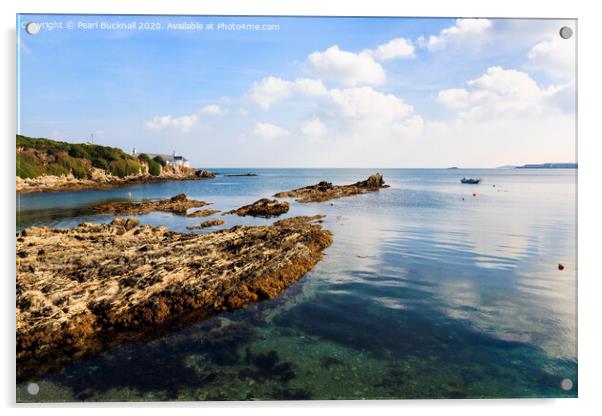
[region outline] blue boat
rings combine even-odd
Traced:
[[[481,180],[480,178],[462,178],[461,181],[461,183],[466,184],[478,184],[482,181]]]

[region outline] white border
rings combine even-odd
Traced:
[[[2,208],[2,263],[6,271],[2,275],[2,361],[1,382],[2,406],[9,407],[8,414],[26,414],[42,412],[46,415],[81,415],[83,405],[15,406],[14,357],[14,239],[15,209],[14,185],[15,83],[15,24],[17,12],[44,13],[218,14],[251,15],[255,14],[379,16],[550,17],[579,18],[579,112],[578,116],[579,136],[579,366],[579,399],[551,400],[493,400],[340,402],[175,403],[133,404],[126,405],[106,404],[85,405],[86,415],[106,414],[108,406],[110,413],[123,413],[140,410],[149,415],[163,415],[170,406],[176,411],[189,413],[250,414],[282,413],[293,414],[344,412],[351,415],[365,415],[368,411],[395,414],[417,412],[429,414],[461,415],[482,414],[486,412],[488,416],[529,413],[544,413],[548,415],[590,414],[601,407],[599,402],[601,338],[600,329],[602,285],[600,223],[602,184],[601,177],[602,161],[600,125],[602,119],[600,79],[601,75],[601,15],[596,9],[596,2],[575,0],[536,2],[521,0],[476,1],[466,0],[423,0],[419,1],[369,0],[220,0],[156,0],[136,1],[114,0],[74,1],[10,0],[1,3],[3,75],[4,98],[1,103],[4,132],[1,170],[4,201]]]

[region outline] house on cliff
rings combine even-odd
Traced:
[[[168,165],[174,165],[179,166],[190,167],[188,159],[183,156],[176,154],[175,149],[171,155],[167,154],[163,154],[145,153],[145,154],[152,159],[158,156],[162,158]],[[136,156],[138,154],[135,147],[132,151],[132,156]]]

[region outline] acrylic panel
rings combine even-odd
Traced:
[[[526,398],[577,397],[577,250],[576,19],[543,19],[253,16],[72,15],[17,15],[16,258],[16,389],[18,402]]]

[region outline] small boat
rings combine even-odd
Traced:
[[[481,180],[480,178],[462,178],[461,181],[461,183],[466,184],[478,184],[482,181]]]

